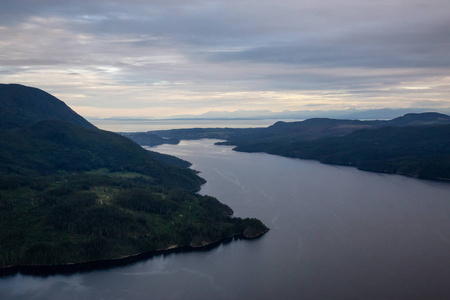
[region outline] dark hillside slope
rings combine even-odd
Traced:
[[[364,121],[356,120],[342,120],[323,118],[317,118],[296,122],[278,122],[266,128],[240,129],[231,130],[227,128],[197,129],[190,129],[148,132],[165,137],[173,137],[179,139],[210,138],[219,138],[227,140],[217,144],[237,146],[234,150],[248,152],[263,152],[292,157],[314,159],[327,163],[353,166],[370,171],[402,174],[421,178],[450,180],[450,116],[438,113],[430,112],[426,113],[413,113],[391,120]]]
[[[323,118],[316,118],[298,122],[278,122],[273,125],[254,133],[243,134],[232,136],[223,144],[232,145],[249,148],[259,148],[263,145],[268,145],[275,146],[277,143],[279,146],[298,141],[314,140],[323,138],[344,136],[353,132],[364,129],[375,129],[389,126],[393,127],[404,126],[418,126],[446,124],[450,124],[450,116],[437,113],[422,113],[418,114],[407,114],[405,116],[386,121],[377,121],[343,120]]]
[[[342,136],[356,130],[374,127],[379,122],[375,121],[342,120],[323,118],[315,118],[303,121],[295,122],[278,122],[271,126],[254,132],[250,132],[230,137],[224,144],[233,145],[244,145],[272,143],[285,143],[286,141],[303,140],[310,140],[334,136]]]
[[[425,113],[411,113],[394,119],[386,122],[389,126],[416,126],[431,125],[446,124],[450,124],[450,116],[444,114],[433,112],[429,112]]]
[[[141,145],[145,145],[152,146],[167,143],[176,143],[180,140],[198,139],[205,138],[221,139],[227,141],[219,144],[230,145],[237,145],[241,147],[260,149],[264,145],[286,144],[296,141],[314,140],[329,137],[334,137],[343,136],[362,129],[374,129],[389,126],[420,126],[429,125],[450,124],[450,116],[437,113],[430,112],[428,113],[414,113],[390,120],[377,120],[369,121],[320,118],[308,119],[304,121],[290,122],[286,122],[280,121],[266,128],[203,128],[179,129],[133,133],[123,133],[123,134]]]
[[[44,120],[56,120],[65,121],[80,126],[90,128],[96,127],[91,124],[68,107],[65,103],[53,96],[39,89],[16,84],[0,84],[0,128],[12,128],[21,127],[34,122]]]
[[[386,173],[392,173],[412,176],[420,178],[450,180],[450,125],[431,125],[427,126],[384,127],[376,129],[368,129],[356,131],[343,137],[333,137],[307,141],[287,142],[280,144],[275,143],[240,145],[234,149],[239,151],[252,152],[259,151],[291,157],[319,160],[324,163],[353,166],[363,170]]]
[[[200,247],[238,236],[250,238],[264,234],[268,229],[257,219],[231,218],[232,209],[213,198],[196,194],[204,180],[188,167],[189,163],[177,158],[148,151],[129,139],[118,134],[97,129],[75,113],[61,101],[40,90],[16,85],[3,85],[0,89],[0,113],[2,122],[0,128],[0,274],[16,272],[23,267],[28,272],[47,270],[75,270],[84,266],[109,265],[104,260],[112,260],[176,247]]]
[[[106,168],[113,172],[121,171],[134,172],[153,177],[155,183],[169,186],[177,186],[192,190],[197,190],[199,184],[203,182],[192,170],[185,168],[189,164],[184,161],[184,168],[174,167],[166,163],[168,157],[149,152],[130,140],[118,134],[97,129],[85,128],[61,121],[40,121],[20,129],[0,132],[0,153],[1,157],[0,164],[0,173],[22,175],[51,175],[61,171],[72,172],[83,172],[102,168]],[[181,165],[182,160],[174,159],[174,163]]]

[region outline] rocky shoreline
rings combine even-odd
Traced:
[[[129,265],[136,262],[141,261],[160,255],[167,255],[175,253],[184,253],[198,251],[208,251],[222,244],[227,244],[234,240],[253,240],[259,238],[269,231],[268,229],[257,234],[250,236],[241,233],[199,246],[186,245],[182,246],[172,245],[165,249],[162,249],[115,258],[90,261],[52,265],[19,265],[0,267],[0,277],[5,276],[11,276],[19,273],[24,275],[43,276],[47,276],[59,274],[69,274],[83,272],[88,272]]]

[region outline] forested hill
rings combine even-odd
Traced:
[[[13,128],[22,127],[37,121],[46,120],[56,120],[65,121],[80,126],[90,128],[94,128],[94,126],[71,109],[63,102],[55,97],[39,89],[16,84],[0,84],[0,128]]]
[[[1,85],[0,90],[0,114],[2,118],[0,129],[0,273],[8,266],[17,266],[12,269],[18,271],[20,266],[65,264],[117,258],[174,247],[188,246],[197,247],[235,236],[254,237],[262,234],[268,230],[258,219],[231,218],[232,209],[213,198],[196,194],[204,180],[187,167],[191,164],[177,158],[148,151],[132,141],[118,134],[97,129],[56,98],[40,90],[19,85]]]
[[[166,143],[176,143],[182,140],[209,138],[227,140],[224,144],[241,146],[246,145],[252,145],[268,143],[274,144],[279,143],[318,139],[328,137],[344,136],[358,130],[365,129],[374,129],[385,127],[420,126],[450,124],[450,116],[443,114],[432,112],[427,113],[412,113],[390,120],[378,120],[368,121],[339,119],[319,118],[308,119],[304,121],[290,122],[286,122],[280,121],[266,128],[201,128],[165,130],[144,132],[128,133],[121,133],[143,146],[153,146]]]
[[[315,159],[325,163],[353,166],[370,171],[402,174],[421,178],[450,180],[450,116],[431,112],[429,113],[410,114],[391,120],[379,120],[369,121],[317,118],[296,122],[278,122],[266,128],[240,129],[218,128],[188,129],[150,132],[148,134],[171,139],[171,141],[185,139],[208,138],[222,139],[227,141],[218,144],[236,146],[234,150],[250,152],[263,152],[298,158]],[[143,142],[146,134],[140,133],[137,142]],[[130,133],[126,135],[133,139],[135,134]]]
[[[346,135],[310,140],[283,140],[238,144],[234,150],[248,152],[263,152],[291,157],[318,160],[323,163],[352,166],[362,170],[385,173],[391,173],[411,176],[426,179],[450,180],[450,124],[448,125],[406,126],[398,127],[383,127],[375,129],[368,129],[358,130]]]

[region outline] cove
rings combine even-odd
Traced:
[[[450,292],[450,193],[450,184],[391,175],[363,172],[352,168],[324,165],[317,162],[286,158],[267,154],[233,152],[230,147],[214,146],[212,140],[184,141],[179,145],[164,145],[152,149],[188,160],[207,182],[199,193],[213,196],[232,207],[236,215],[260,218],[271,230],[261,238],[253,241],[234,241],[203,252],[176,253],[158,256],[126,266],[77,274],[42,277],[26,276],[20,274],[0,279],[0,299],[408,299],[447,299]]]

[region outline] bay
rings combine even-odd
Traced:
[[[272,229],[260,239],[249,241],[241,240],[221,245],[209,251],[162,255],[124,267],[78,274],[43,277],[16,275],[0,279],[0,299],[447,299],[450,291],[450,185],[444,182],[426,181],[401,176],[362,172],[353,168],[324,165],[317,162],[287,158],[260,153],[241,153],[232,151],[230,147],[213,145],[213,140],[183,141],[178,145],[162,145],[152,149],[160,152],[174,155],[190,161],[207,181],[199,193],[210,195],[231,206],[238,217],[257,217]]]

